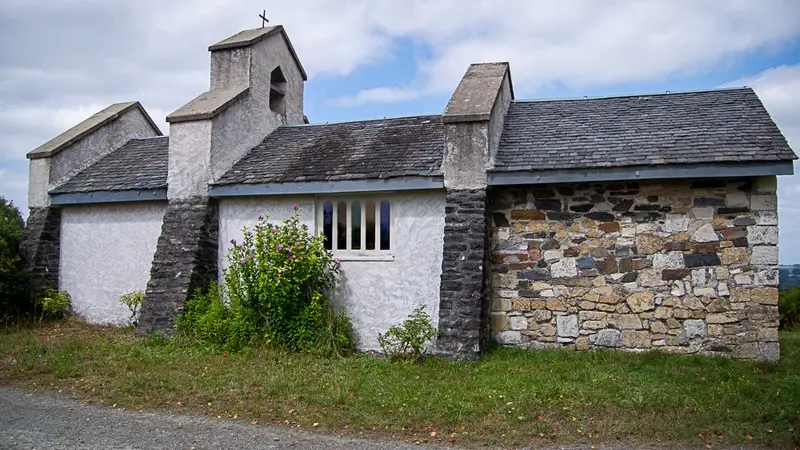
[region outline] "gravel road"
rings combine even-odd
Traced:
[[[33,392],[14,388],[0,387],[0,449],[268,449],[318,449],[333,450],[346,449],[371,450],[425,448],[408,444],[338,437],[292,430],[274,425],[253,425],[245,421],[217,420],[201,416],[163,412],[135,412],[85,404],[48,392]]]
[[[395,441],[387,442],[357,438],[340,437],[266,424],[253,425],[247,422],[211,418],[203,416],[163,411],[151,412],[124,411],[107,407],[85,404],[48,391],[32,391],[8,387],[0,387],[0,449],[246,449],[286,449],[333,450],[348,449],[361,450],[454,448],[433,446],[413,445]],[[557,445],[539,450],[576,450],[593,448],[585,445]],[[634,447],[617,444],[597,445],[597,450],[635,450]],[[659,447],[663,449],[692,448],[704,448],[701,445]],[[755,447],[727,446],[727,450],[750,449]]]

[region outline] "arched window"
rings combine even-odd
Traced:
[[[270,74],[270,83],[269,106],[272,111],[281,114],[285,114],[285,98],[286,80],[280,67],[276,67]]]

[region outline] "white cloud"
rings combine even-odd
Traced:
[[[329,103],[334,106],[349,107],[359,106],[368,103],[391,103],[416,99],[422,96],[422,91],[409,88],[382,87],[360,90],[356,95],[348,97],[346,96],[331,100]]]
[[[297,0],[266,12],[272,23],[283,23],[312,81],[316,78],[346,76],[360,67],[392,59],[399,45],[414,45],[416,60],[413,79],[406,84],[381,85],[379,81],[350,97],[334,99],[330,105],[349,106],[407,101],[451,92],[470,63],[481,61],[510,61],[517,95],[529,95],[554,84],[578,91],[591,87],[689,76],[740,64],[745,56],[760,52],[775,52],[800,36],[800,3],[793,0],[754,1],[639,0],[598,2],[593,0],[562,2],[518,0],[413,0],[401,1],[347,0]],[[245,0],[109,2],[105,0],[5,0],[0,18],[0,152],[0,191],[25,206],[24,154],[74,124],[113,102],[140,100],[165,132],[164,116],[208,88],[208,46],[242,29],[260,26],[257,7]],[[778,124],[795,146],[800,146],[798,66],[779,67],[735,83],[753,85]],[[781,179],[782,223],[800,219],[797,197],[798,182],[795,177]],[[791,251],[800,255],[800,235],[796,238],[784,227],[783,239],[798,239]],[[42,17],[59,17],[58,26],[42,21]]]

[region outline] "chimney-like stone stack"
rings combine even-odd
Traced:
[[[445,145],[442,169],[446,191],[446,209],[443,263],[440,293],[439,335],[436,348],[442,355],[457,359],[473,359],[478,357],[488,342],[489,332],[488,275],[489,237],[487,211],[487,170],[492,167],[499,143],[505,116],[513,94],[508,63],[471,64],[451,98],[442,117],[445,127]]]

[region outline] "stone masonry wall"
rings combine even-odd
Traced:
[[[449,190],[446,195],[444,240],[440,292],[439,321],[439,333],[437,341],[437,353],[455,359],[476,359],[483,350],[488,340],[488,321],[487,280],[488,264],[487,200],[486,191],[482,189],[472,190]]]
[[[185,301],[199,288],[204,288],[217,279],[217,253],[219,222],[219,210],[217,202],[204,197],[197,197],[183,200],[170,200],[166,211],[151,268],[150,275],[137,327],[137,333],[146,334],[155,331],[170,333],[173,327],[173,319],[182,312]]]
[[[779,358],[778,329],[778,243],[776,177],[755,179],[641,182],[539,186],[528,189],[496,189],[490,192],[492,223],[492,286],[491,324],[493,336],[499,343],[536,348],[562,346],[583,350],[593,347],[620,348],[635,351],[654,349],[678,353],[722,353],[738,358],[775,361]]]
[[[20,252],[24,263],[30,275],[31,294],[33,298],[42,298],[48,289],[57,289],[59,285],[59,277],[61,210],[53,207],[31,207],[29,211],[23,236],[20,246]]]

